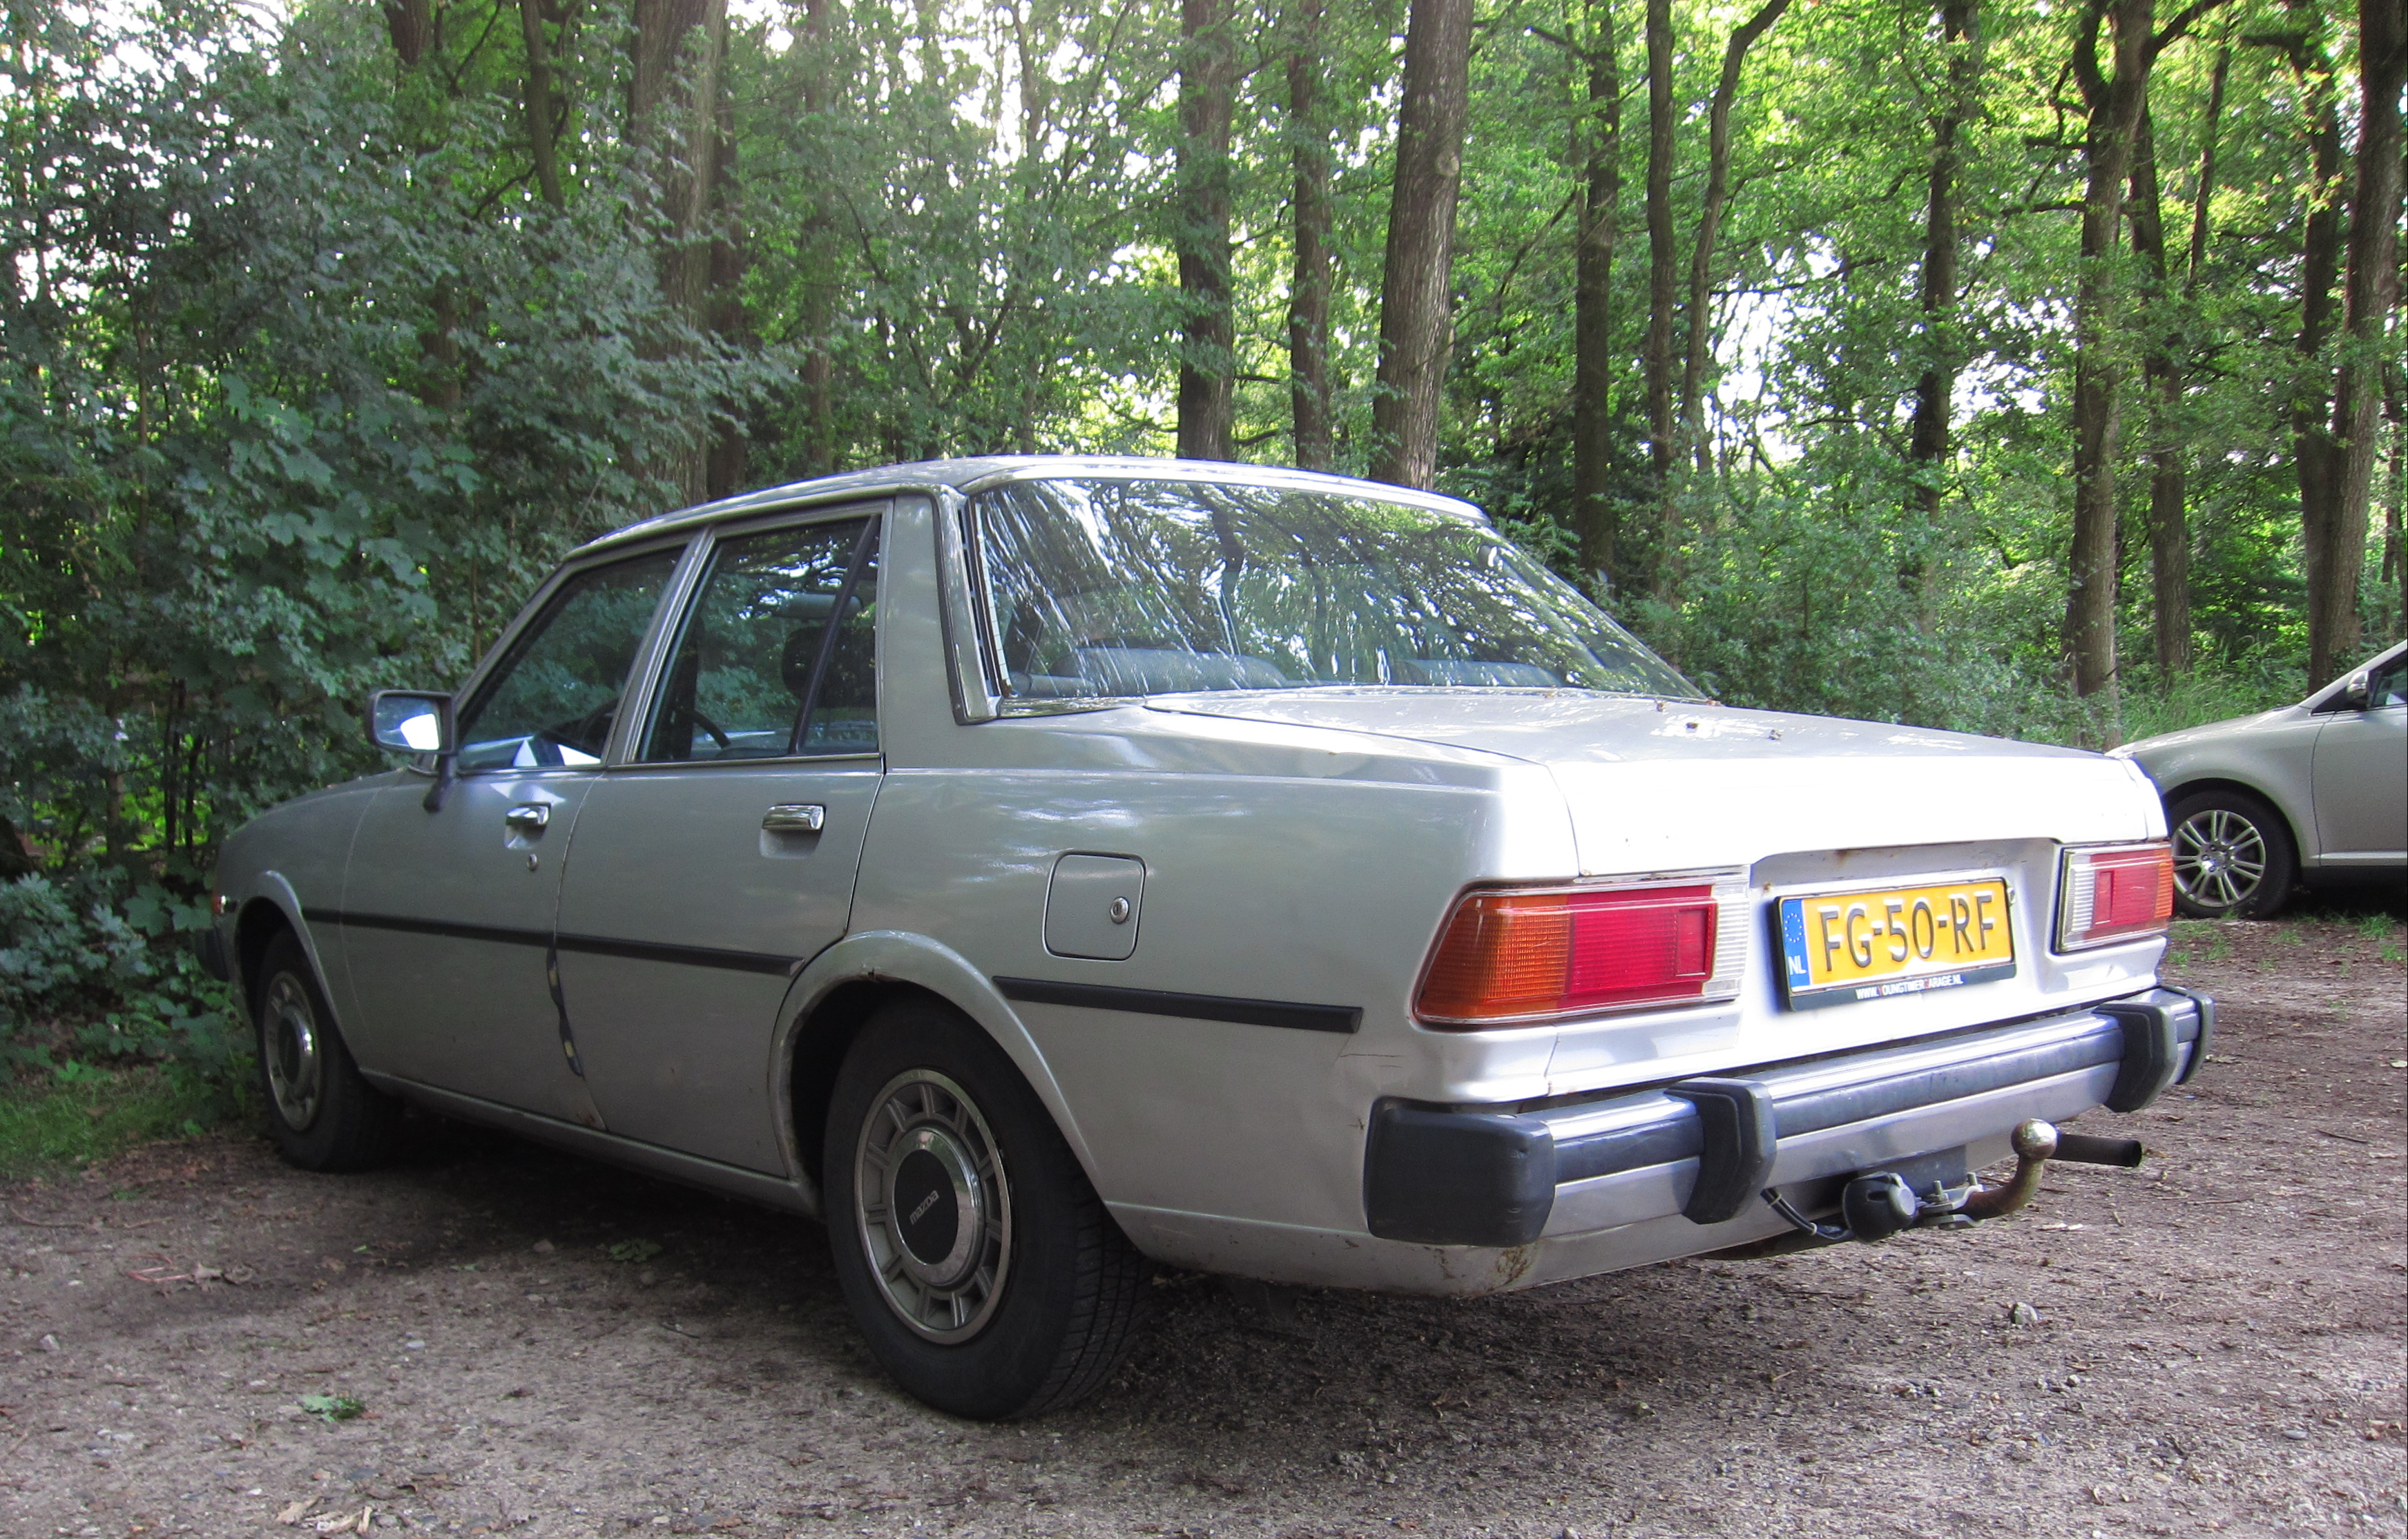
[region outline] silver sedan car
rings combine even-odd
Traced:
[[[2408,643],[2401,643],[2296,705],[2145,739],[2113,750],[2144,767],[2163,793],[2172,839],[2177,907],[2193,918],[2265,918],[2277,911],[2300,880],[2372,877],[2395,881],[2408,867]]]
[[[274,808],[228,843],[205,948],[251,1002],[274,1137],[303,1166],[355,1169],[384,1154],[407,1102],[824,1221],[841,1289],[876,1355],[913,1394],[965,1416],[1030,1415],[1094,1389],[1127,1342],[1154,1262],[1283,1283],[1476,1296],[1704,1252],[1756,1254],[1993,1218],[2028,1197],[2049,1157],[2133,1163],[2138,1144],[2057,1131],[2058,1119],[2143,1106],[2204,1058],[2211,1004],[2157,982],[2173,882],[2161,805],[2135,764],[2042,746],[1719,706],[1462,502],[1325,476],[1154,460],[982,459],[903,466],[776,489],[632,525],[573,552],[456,691],[380,693],[366,727],[399,766]],[[2015,1175],[1985,1189],[1972,1173],[2014,1156]]]

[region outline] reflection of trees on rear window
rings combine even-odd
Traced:
[[[534,623],[518,638],[495,673],[461,714],[459,769],[570,766],[596,763],[608,739],[634,657],[679,556],[673,549],[577,574],[556,591]]]
[[[974,508],[1010,692],[1027,698],[1104,696],[1329,685],[1582,689],[1695,698],[1698,691],[1574,589],[1485,526],[1440,510],[1315,492],[1183,482],[1047,480],[1009,485],[981,495]]]

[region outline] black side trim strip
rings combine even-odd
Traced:
[[[556,941],[561,951],[784,976],[796,971],[804,959],[785,956],[665,943],[647,942],[601,937],[563,934]]]
[[[310,923],[388,931],[550,948],[552,938],[548,932],[394,916],[312,909],[305,914]]]
[[[738,950],[580,935],[557,935],[540,931],[382,915],[311,910],[306,915],[310,922],[540,948],[581,954],[602,955],[677,964],[785,976],[797,970],[803,959]]]
[[[1362,1008],[1216,996],[1004,976],[993,980],[1006,998],[1015,1001],[1345,1034],[1359,1031]]]

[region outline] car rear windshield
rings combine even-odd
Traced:
[[[1332,686],[1583,690],[1693,699],[1700,692],[1573,588],[1479,520],[1446,509],[1292,487],[1162,480],[1047,479],[1010,484],[980,494],[972,507],[1009,693],[1031,701]]]

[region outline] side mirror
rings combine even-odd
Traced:
[[[2362,712],[2370,708],[2371,670],[2360,669],[2349,677],[2344,687],[2320,704],[2317,708],[2317,714],[2347,712]]]
[[[369,700],[366,720],[367,736],[376,747],[396,751],[449,756],[455,751],[452,697],[445,693],[399,691],[374,691]]]

